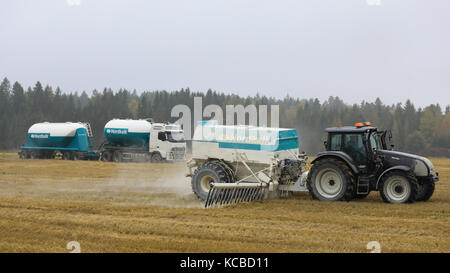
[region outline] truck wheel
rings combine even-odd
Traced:
[[[415,201],[417,197],[418,193],[418,183],[416,178],[412,175],[399,171],[394,171],[385,175],[382,179],[382,183],[380,186],[380,194],[384,202],[391,203],[410,203]]]
[[[21,159],[25,159],[26,157],[26,153],[24,151],[20,151],[19,154],[19,158]]]
[[[65,151],[64,153],[63,151],[62,159],[65,160],[70,160],[71,158],[71,153],[67,151]]]
[[[339,160],[333,159],[322,159],[313,165],[308,175],[307,182],[307,186],[312,198],[324,201],[335,201],[344,200],[349,201],[354,197],[355,185],[354,177],[350,169],[346,164]]]
[[[115,151],[113,155],[113,161],[116,162],[122,162],[122,153],[119,151]]]
[[[426,183],[419,185],[419,189],[417,199],[416,197],[416,201],[427,201],[430,199],[434,192],[435,188],[435,183],[433,182],[429,182],[431,183]]]
[[[197,198],[204,201],[207,197],[210,189],[210,182],[219,183],[227,183],[231,182],[227,173],[226,169],[220,164],[216,163],[206,162],[198,167],[195,171],[192,178],[191,183],[192,189]]]
[[[163,161],[162,157],[159,153],[155,152],[157,153],[153,153],[151,157],[151,162],[154,163],[159,163]]]
[[[102,153],[101,156],[101,161],[106,162],[110,162],[111,160],[111,152],[107,151],[106,151]]]

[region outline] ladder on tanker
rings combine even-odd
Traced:
[[[87,133],[88,137],[93,137],[92,129],[91,128],[90,123],[85,123],[87,129]]]

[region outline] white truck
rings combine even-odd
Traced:
[[[150,119],[141,119],[137,120],[127,119],[114,119],[105,124],[104,133],[107,141],[101,145],[99,151],[101,155],[101,160],[106,161],[120,162],[125,161],[148,161],[152,162],[173,161],[185,161],[186,145],[184,137],[184,133],[180,126],[175,124],[159,123],[155,123]]]

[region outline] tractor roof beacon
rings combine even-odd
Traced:
[[[314,199],[330,201],[360,199],[365,197],[372,191],[379,191],[383,200],[390,203],[408,203],[416,201],[427,201],[432,195],[434,191],[434,184],[439,180],[439,176],[430,160],[421,156],[393,151],[393,145],[387,147],[386,136],[390,140],[392,135],[390,131],[378,131],[376,127],[372,126],[369,121],[364,123],[356,123],[355,126],[335,127],[324,129],[327,134],[327,139],[324,143],[325,151],[319,153],[315,159],[311,162],[312,166],[307,176],[306,183],[308,190]]]

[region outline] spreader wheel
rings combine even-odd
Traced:
[[[198,199],[203,200],[203,201],[207,199],[208,193],[210,189],[210,183],[227,183],[232,182],[226,169],[220,163],[212,162],[206,162],[198,167],[195,171],[191,181],[191,185],[194,192]]]

